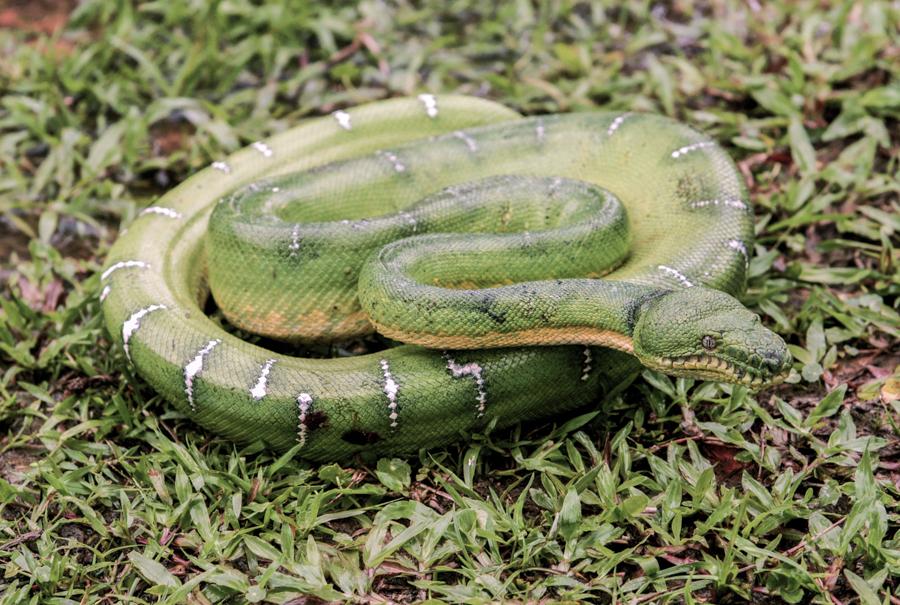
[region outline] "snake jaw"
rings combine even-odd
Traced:
[[[667,374],[745,385],[754,390],[783,383],[789,374],[791,362],[789,357],[780,361],[773,370],[756,367],[736,360],[732,361],[717,355],[700,354],[669,358],[659,358],[651,362],[643,361],[647,366]]]

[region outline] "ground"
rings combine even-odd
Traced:
[[[0,311],[0,603],[26,603],[455,602],[742,603],[900,603],[900,402],[897,244],[900,153],[900,9],[896,2],[803,0],[674,2],[375,2],[144,2],[86,0],[76,3],[0,1]],[[423,92],[465,92],[495,99],[528,114],[603,108],[661,112],[689,123],[721,142],[738,162],[752,192],[758,233],[746,302],[788,340],[797,361],[790,383],[760,392],[645,374],[630,390],[575,417],[506,430],[402,460],[318,466],[228,444],[190,424],[132,375],[102,329],[97,300],[98,270],[118,231],[158,195],[223,154],[304,119],[374,99]]]

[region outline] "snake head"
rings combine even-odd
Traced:
[[[634,353],[643,365],[670,375],[681,376],[741,384],[756,388],[782,382],[790,370],[792,359],[783,339],[762,325],[759,316],[747,309],[735,298],[723,292],[703,287],[695,287],[671,292],[650,300],[641,308],[633,333]]]

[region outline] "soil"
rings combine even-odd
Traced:
[[[59,30],[67,23],[69,16],[77,4],[77,0],[0,0],[0,28],[15,29],[37,33],[52,34]]]

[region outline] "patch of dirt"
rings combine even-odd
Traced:
[[[102,241],[111,241],[115,238],[116,232],[115,228],[102,225],[98,226],[66,216],[60,216],[57,227],[51,239],[51,245],[66,257],[82,260],[87,260],[95,257],[99,246]]]
[[[74,259],[83,260],[94,258],[101,241],[112,241],[117,233],[114,227],[103,225],[97,226],[66,216],[60,216],[50,243],[63,256]],[[14,222],[9,216],[0,216],[0,258],[3,262],[0,266],[0,282],[5,281],[12,273],[10,260],[14,253],[18,262],[31,260],[31,256],[28,248],[31,238],[25,230],[38,231],[39,215],[33,213],[16,213]]]
[[[0,217],[0,259],[6,259],[7,263],[14,253],[15,253],[19,259],[29,259],[30,255],[28,249],[29,237],[3,217]],[[5,274],[6,268],[0,268],[0,281],[4,281],[8,277],[8,273]]]
[[[15,485],[23,483],[24,477],[32,462],[39,460],[43,456],[42,452],[19,449],[12,449],[0,454],[0,476],[10,484]]]
[[[701,447],[704,454],[714,465],[714,472],[719,483],[722,483],[733,487],[739,485],[741,481],[741,472],[750,468],[750,464],[741,462],[736,459],[736,455],[742,451],[738,448],[722,443],[717,443],[711,440],[701,440]]]
[[[163,120],[151,126],[150,130],[153,155],[159,157],[164,157],[185,149],[190,145],[190,140],[196,129],[189,123],[176,120]]]
[[[829,388],[833,388],[842,383],[847,383],[850,389],[846,401],[850,404],[857,404],[860,400],[856,398],[856,391],[870,381],[884,378],[893,373],[900,363],[900,343],[884,343],[890,346],[878,349],[861,350],[858,356],[841,360],[835,367],[826,372],[823,378]]]
[[[0,216],[0,296],[11,297],[11,284],[15,273],[14,264],[12,260],[14,254],[17,261],[21,261],[30,259],[28,248],[29,239],[28,235],[19,230],[4,217]]]
[[[52,34],[64,27],[68,21],[69,16],[77,4],[77,0],[0,0],[0,28],[12,29],[35,33]]]
[[[119,383],[120,379],[114,376],[107,374],[88,376],[77,374],[73,372],[60,379],[56,386],[56,390],[60,391],[64,399],[73,395],[79,395],[90,389],[115,386]]]

